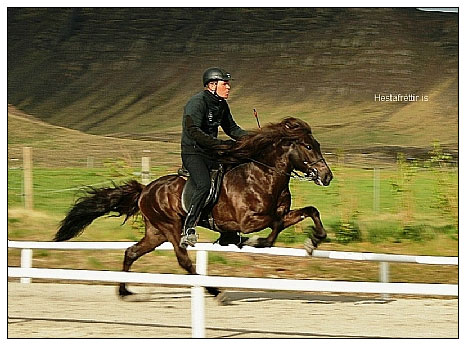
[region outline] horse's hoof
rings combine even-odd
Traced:
[[[217,300],[218,305],[223,306],[232,305],[231,300],[227,295],[225,291],[222,291],[220,295],[216,297],[216,302]]]
[[[256,236],[254,236],[250,238],[246,241],[241,244],[244,246],[249,246],[254,247],[255,243],[256,245],[257,239],[260,237]]]
[[[241,236],[239,237],[240,239],[239,243],[236,244],[237,247],[241,249],[244,246],[248,244],[246,243],[250,240],[248,239],[250,238]]]
[[[221,233],[220,237],[214,242],[214,244],[218,244],[222,246],[228,246],[231,244],[235,245],[239,248],[242,248],[248,240],[250,238],[239,235],[239,232],[235,234],[226,232],[227,233]]]
[[[254,246],[256,248],[265,248],[270,247],[273,245],[266,239],[268,238],[258,238]]]
[[[305,240],[304,244],[304,248],[308,253],[311,256],[313,252],[316,248],[317,247],[314,243],[314,241],[310,238],[309,238]]]
[[[123,298],[124,297],[126,297],[134,294],[134,293],[128,290],[127,290],[125,286],[120,286],[119,290],[118,291],[119,296]]]
[[[241,244],[244,246],[244,245],[261,248],[265,247],[269,247],[272,246],[267,240],[267,238],[260,238],[257,236],[253,236],[255,237],[250,238]]]
[[[221,292],[218,288],[214,287],[206,287],[207,292],[215,297],[217,297]]]

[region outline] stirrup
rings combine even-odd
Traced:
[[[183,232],[183,234],[180,241],[180,246],[185,249],[189,246],[193,246],[194,247],[197,242],[198,238],[198,236],[194,228],[190,228]]]

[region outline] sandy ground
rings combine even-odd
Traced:
[[[205,295],[206,338],[274,338],[355,337],[458,338],[458,299],[389,299],[336,295],[325,295],[273,292],[252,292],[226,291],[220,299]],[[133,291],[140,293],[126,300],[119,299],[113,286],[95,285],[39,283],[25,284],[8,282],[8,338],[191,338],[191,304],[189,288],[146,286],[131,287]]]

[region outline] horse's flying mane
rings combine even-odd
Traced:
[[[277,123],[272,123],[260,129],[252,131],[249,131],[248,135],[242,137],[235,145],[221,153],[220,158],[220,162],[231,163],[239,163],[248,161],[248,159],[254,158],[261,154],[270,146],[275,144],[275,145],[284,140],[292,140],[302,138],[312,134],[311,128],[305,121],[292,117],[288,117]]]

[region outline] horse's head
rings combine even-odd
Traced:
[[[292,118],[287,118],[282,122],[287,130],[291,130],[290,137],[289,158],[294,170],[304,173],[307,180],[313,181],[317,184],[323,186],[328,186],[334,176],[322,155],[319,142],[313,137],[311,130],[308,124],[300,120]]]
[[[251,161],[258,163],[264,166],[276,166],[278,157],[282,156],[284,161],[279,164],[283,170],[283,163],[290,171],[300,171],[305,174],[304,178],[314,182],[319,185],[328,186],[333,177],[332,172],[326,163],[321,153],[319,144],[313,136],[310,126],[305,122],[296,118],[289,117],[278,123],[271,124],[257,131],[251,131],[248,135],[241,138],[233,147],[218,155],[220,162],[233,164]]]

